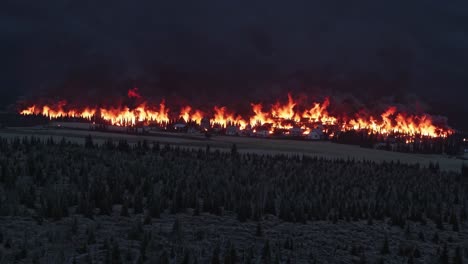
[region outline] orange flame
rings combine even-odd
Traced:
[[[185,122],[189,122],[191,121],[196,123],[197,124],[201,124],[201,120],[203,119],[203,114],[201,111],[197,110],[192,114],[191,113],[192,109],[190,106],[186,106],[182,108],[180,113],[179,118],[182,118]]]
[[[238,126],[242,131],[249,126],[255,131],[269,129],[270,134],[276,129],[291,129],[300,130],[302,134],[306,135],[319,126],[327,126],[331,135],[338,130],[365,130],[369,133],[376,133],[385,135],[394,134],[402,134],[410,136],[445,137],[453,133],[453,129],[440,127],[434,124],[432,117],[426,114],[418,115],[411,115],[400,111],[395,107],[389,107],[382,114],[375,116],[369,115],[364,112],[357,114],[352,118],[348,118],[346,114],[339,116],[331,115],[328,111],[331,101],[327,98],[321,103],[313,103],[311,108],[303,107],[302,109],[289,93],[288,100],[284,105],[278,102],[270,107],[268,112],[261,103],[251,104],[252,114],[246,119],[224,107],[215,106],[210,123],[225,128],[231,125]],[[167,124],[170,120],[169,110],[163,100],[158,107],[150,106],[145,102],[133,108],[127,106],[107,107],[95,108],[91,107],[79,108],[69,107],[66,101],[60,101],[55,104],[49,105],[30,105],[18,111],[22,115],[42,115],[51,119],[63,117],[70,117],[83,118],[89,120],[96,117],[118,126],[133,126],[141,123],[146,124],[152,123],[161,124]],[[206,114],[189,106],[184,106],[178,116],[187,122],[194,122],[199,125]],[[134,98],[142,98],[137,92],[137,87],[128,91],[128,96]]]
[[[337,119],[335,117],[329,116],[327,109],[330,104],[330,102],[328,98],[326,98],[324,102],[322,104],[316,103],[314,103],[314,106],[310,109],[305,111],[302,116],[305,118],[308,118],[310,122],[319,122],[324,124],[328,124],[332,125],[336,123]]]
[[[133,126],[137,124],[137,122],[152,122],[161,124],[169,122],[168,114],[169,110],[165,108],[165,101],[161,102],[159,110],[152,110],[147,107],[145,102],[132,110],[127,107],[117,108],[100,108],[101,115],[100,117],[104,120],[109,122],[113,125],[122,126]]]
[[[225,128],[229,125],[233,125],[238,126],[242,129],[246,128],[247,122],[239,115],[235,116],[233,113],[229,113],[226,107],[221,107],[215,106],[214,109],[214,118],[210,120],[213,125],[218,125],[224,128]]]
[[[384,134],[397,133],[412,136],[418,135],[430,137],[446,137],[454,132],[450,129],[437,128],[433,123],[431,117],[425,114],[420,116],[415,116],[397,112],[397,108],[392,106],[388,108],[385,112],[381,114],[381,121],[376,120],[375,118],[371,116],[366,119],[358,117],[349,121],[347,127],[356,130],[360,130],[364,129],[369,130],[374,133]]]
[[[273,117],[282,119],[287,120],[292,120],[298,122],[300,121],[300,116],[295,113],[294,109],[296,105],[291,95],[289,93],[288,96],[288,102],[287,104],[282,106],[278,101],[275,105],[274,104],[271,111]]]
[[[263,108],[261,104],[251,104],[252,108],[252,109],[255,114],[254,116],[250,118],[250,124],[252,127],[259,126],[270,123],[274,123],[274,120],[270,118],[270,113],[262,112],[262,108]]]

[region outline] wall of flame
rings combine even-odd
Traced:
[[[135,107],[124,106],[106,107],[84,107],[78,108],[70,106],[64,101],[60,101],[54,104],[45,105],[33,104],[20,109],[19,113],[23,115],[42,115],[52,119],[67,117],[77,117],[90,120],[97,117],[113,125],[120,126],[130,126],[155,124],[164,125],[175,119],[191,122],[200,125],[204,119],[209,120],[210,125],[225,128],[229,126],[237,126],[240,130],[264,128],[271,133],[276,129],[289,129],[296,128],[301,129],[303,134],[307,134],[316,128],[326,126],[338,127],[341,131],[352,130],[366,130],[370,133],[387,134],[403,134],[411,136],[446,137],[454,132],[451,128],[438,126],[434,124],[432,117],[428,114],[414,115],[399,111],[396,107],[389,107],[382,113],[378,115],[364,115],[356,114],[350,117],[345,113],[338,115],[331,115],[328,110],[331,101],[327,98],[321,103],[316,102],[309,106],[299,105],[289,93],[286,103],[277,102],[266,109],[262,104],[251,104],[251,114],[245,117],[240,115],[224,106],[214,106],[211,113],[207,113],[189,106],[182,107],[177,114],[171,113],[164,100],[158,105],[150,104],[144,100]],[[142,99],[135,87],[128,92],[128,98]]]

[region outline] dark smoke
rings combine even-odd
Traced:
[[[126,93],[129,88],[139,87],[142,93],[155,99],[164,98],[194,104],[227,103],[283,98],[288,91],[298,94],[321,97],[332,94],[334,98],[349,97],[356,101],[348,105],[377,105],[386,100],[422,111],[446,115],[453,126],[468,129],[466,98],[468,98],[466,70],[468,66],[467,54],[468,4],[462,1],[453,1],[449,4],[433,0],[425,1],[424,5],[401,0],[382,3],[377,1],[296,1],[292,4],[277,0],[263,1],[205,1],[201,2],[145,1],[62,1],[4,0],[0,7],[0,29],[3,37],[0,43],[2,97],[0,103],[4,106],[11,105],[23,96],[32,97],[72,98],[86,102],[98,103],[98,99],[112,100]],[[418,101],[408,101],[413,94],[418,95]]]

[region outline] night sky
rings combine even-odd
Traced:
[[[110,94],[124,94],[126,89],[137,85],[144,94],[182,99],[199,103],[208,100],[214,100],[221,103],[243,99],[280,98],[290,91],[316,96],[337,94],[354,97],[365,102],[387,97],[397,102],[423,101],[428,112],[446,115],[453,126],[466,129],[468,112],[468,6],[467,1],[384,1],[292,1],[218,1],[211,0],[201,1],[47,0],[3,0],[0,6],[0,46],[2,95],[0,101],[2,106],[14,103],[23,96],[53,96],[95,98]]]

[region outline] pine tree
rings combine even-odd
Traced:
[[[182,224],[181,223],[179,218],[176,218],[176,219],[173,224],[172,229],[172,235],[178,240],[182,240],[183,234]]]
[[[262,222],[258,222],[257,224],[256,231],[256,236],[258,237],[262,237],[263,235],[263,229],[261,223]]]
[[[149,213],[148,211],[147,213],[145,213],[144,221],[144,225],[151,225],[152,223],[152,219],[150,214]]]
[[[456,215],[454,210],[452,210],[452,213],[450,219],[450,224],[452,224],[452,230],[456,232],[460,231],[459,230],[459,224],[458,219]]]
[[[94,148],[94,145],[93,140],[90,134],[87,134],[89,135],[85,137],[85,148],[92,149]]]
[[[128,144],[127,140],[123,139],[119,140],[117,147],[117,150],[124,152],[130,152],[130,148],[131,149],[129,144]]]
[[[436,227],[440,230],[444,230],[442,219],[442,215],[439,215],[436,219]]]
[[[226,251],[224,255],[224,262],[222,263],[227,264],[233,264],[233,261],[232,263],[231,258],[229,254],[229,251]]]
[[[387,236],[386,235],[384,242],[382,249],[381,248],[381,253],[382,255],[386,255],[390,254],[390,251],[389,244]]]
[[[78,231],[78,220],[76,216],[72,219],[71,231],[73,235],[76,235]]]
[[[449,262],[449,255],[448,251],[447,244],[445,244],[442,252],[440,256],[439,260],[441,264],[448,264]]]
[[[463,257],[462,248],[461,250],[460,246],[457,246],[455,250],[455,255],[453,260],[453,264],[463,264]]]
[[[121,255],[119,246],[117,242],[118,241],[114,241],[112,248],[112,254],[111,252],[112,258],[112,263],[114,264],[118,264],[122,263]]]
[[[366,264],[367,263],[367,259],[364,253],[362,253],[360,257],[359,263],[362,264]]]
[[[272,262],[271,259],[271,252],[269,240],[267,239],[265,242],[264,249],[263,247],[262,254],[262,259],[264,262],[264,263],[268,264]]]
[[[89,227],[87,230],[87,243],[90,244],[94,244],[96,243],[96,239],[94,227]]]
[[[193,211],[193,216],[200,216],[200,204],[197,198],[195,202],[195,207]]]
[[[102,146],[104,149],[109,150],[111,151],[115,149],[114,143],[113,143],[112,139],[108,138],[110,139],[105,140],[104,144]]]
[[[462,165],[461,174],[464,179],[468,179],[468,165],[466,165],[463,163]]]
[[[39,257],[37,254],[33,256],[32,259],[32,264],[39,264],[40,263],[39,258]],[[1,253],[0,256],[1,258]]]
[[[169,256],[167,252],[167,251],[164,250],[160,256],[159,259],[159,263],[162,264],[169,264],[170,262]]]
[[[234,143],[231,148],[231,156],[237,156],[238,152],[237,147],[238,146]]]
[[[181,263],[182,264],[189,264],[190,262],[190,257],[189,252],[190,251],[186,250],[184,257]]]
[[[159,152],[160,150],[160,143],[158,142],[154,142],[153,145],[152,151],[155,153]]]
[[[138,191],[134,196],[134,214],[139,214],[143,213],[143,196],[142,198],[141,192]]]
[[[433,243],[437,244],[439,241],[439,234],[436,232],[433,237],[432,240]]]
[[[236,262],[237,264],[238,259],[236,250],[234,244],[231,244],[229,251],[230,259],[231,259],[231,263],[235,264]]]
[[[154,218],[160,218],[161,209],[160,205],[160,201],[154,197],[153,198],[149,204],[149,214]]]
[[[143,262],[146,260],[146,249],[151,238],[151,233],[146,233],[141,237],[140,250],[140,257]],[[164,250],[163,255],[165,252],[167,256],[167,252],[165,251]]]
[[[219,245],[218,245],[214,248],[212,257],[211,261],[211,264],[220,264],[220,258],[219,260],[220,250]]]
[[[418,234],[418,236],[420,240],[420,241],[425,242],[425,237],[423,232],[421,230]]]
[[[121,212],[120,216],[125,217],[129,217],[128,206],[128,202],[126,201],[125,200],[122,206],[121,211]]]

